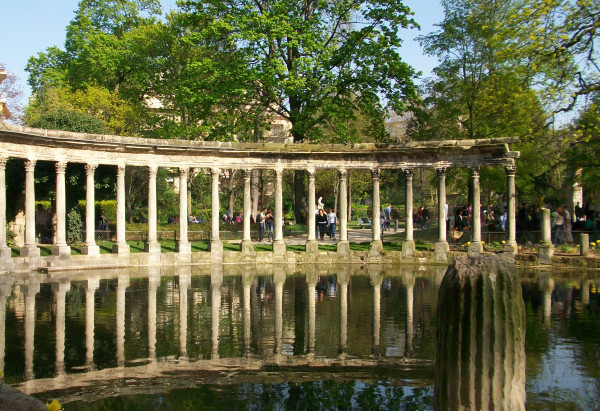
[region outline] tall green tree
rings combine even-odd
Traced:
[[[417,94],[413,84],[414,70],[401,59],[397,49],[403,44],[398,34],[398,28],[416,26],[409,9],[400,1],[352,0],[334,0],[330,1],[308,0],[298,2],[294,0],[207,0],[182,2],[182,22],[194,30],[192,37],[198,44],[215,44],[229,57],[231,63],[215,68],[214,84],[233,79],[235,88],[262,107],[288,120],[292,124],[291,133],[295,142],[324,141],[347,141],[357,134],[352,129],[357,112],[368,112],[375,121],[383,118],[388,107],[401,113],[406,99]],[[295,178],[295,212],[297,221],[306,221],[305,173],[297,172]],[[219,99],[220,95],[229,96],[232,83],[216,88],[210,98]],[[258,121],[269,121],[267,115]]]

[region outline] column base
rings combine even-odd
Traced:
[[[401,254],[403,258],[411,257],[415,256],[416,252],[416,246],[414,240],[404,240],[402,244],[402,254]]]
[[[380,256],[382,251],[383,251],[383,244],[381,240],[372,240],[370,243],[369,257],[378,257]]]
[[[249,240],[243,240],[241,244],[241,250],[242,254],[246,254],[246,255],[255,253],[253,241]]]
[[[191,243],[187,242],[183,242],[177,241],[175,248],[175,251],[181,254],[190,254],[191,252]]]
[[[11,271],[13,267],[12,256],[12,251],[9,247],[5,246],[1,246],[0,249],[0,270]]]
[[[114,254],[125,255],[129,255],[130,253],[130,246],[126,243],[117,243],[113,245],[112,249],[112,253]]]
[[[467,255],[472,258],[475,258],[480,256],[482,252],[483,246],[481,242],[477,241],[478,242],[471,242],[468,247],[467,251]]]
[[[435,243],[434,248],[434,253],[435,261],[443,262],[447,262],[448,260],[449,244],[445,241],[440,241]]]
[[[211,263],[222,263],[223,261],[223,243],[219,240],[211,240],[210,244],[210,248],[211,258],[210,256]]]
[[[314,239],[310,239],[306,241],[305,246],[306,253],[313,254],[319,253],[318,252],[318,242]]]
[[[273,243],[273,250],[274,256],[285,256],[286,252],[286,246],[283,240],[275,240]]]
[[[506,244],[504,246],[503,252],[509,254],[516,255],[518,252],[518,246],[516,242],[506,242]]]
[[[33,258],[40,257],[40,250],[37,246],[33,245],[25,245],[24,247],[20,248],[19,252],[20,256]]]
[[[337,253],[346,255],[350,253],[349,241],[347,240],[340,240],[337,245]]]
[[[65,244],[60,244],[62,245],[53,245],[51,249],[51,254],[55,256],[70,256],[71,251],[71,247]]]
[[[100,255],[100,250],[99,246],[94,244],[89,244],[91,245],[85,245],[81,248],[81,252],[83,255],[96,256]]]
[[[538,247],[538,252],[537,256],[539,265],[540,264],[547,265],[551,265],[551,260],[554,254],[554,245],[551,243],[541,243]]]
[[[159,243],[157,242],[153,242],[155,243],[146,243],[144,247],[144,251],[148,253],[155,254],[160,253],[161,251],[161,247]]]

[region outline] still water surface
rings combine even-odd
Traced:
[[[306,272],[273,271],[267,266],[250,272],[239,267],[150,268],[146,271],[116,271],[31,275],[26,279],[5,280],[1,287],[4,311],[0,311],[0,358],[6,382],[43,400],[58,398],[66,409],[308,409],[433,409],[438,290],[444,270],[410,266],[384,268],[307,266]],[[600,409],[600,298],[597,272],[523,272],[522,288],[526,311],[526,409]]]

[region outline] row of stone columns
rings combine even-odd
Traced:
[[[69,279],[63,279],[51,284],[55,299],[56,375],[65,374],[65,338],[66,294],[71,288]],[[35,319],[35,299],[40,290],[40,282],[35,280],[22,287],[25,298],[25,344],[26,380],[34,379],[33,364]],[[86,354],[85,365],[88,370],[95,370],[94,357],[95,335],[95,294],[99,286],[99,278],[95,276],[87,280],[85,286],[85,338]],[[125,295],[130,283],[129,274],[119,275],[116,292],[116,353],[118,367],[125,365]],[[179,360],[187,360],[188,291],[191,285],[191,270],[186,273],[179,273]],[[148,358],[152,361],[156,361],[156,349],[157,291],[160,285],[161,277],[157,270],[148,276]],[[218,360],[222,275],[211,275],[211,358]],[[286,277],[284,273],[275,273],[273,277],[275,309],[274,328],[274,354],[282,354],[283,346],[283,305],[284,285]],[[347,273],[338,274],[340,322],[339,349],[341,355],[347,353],[348,345],[348,288],[350,277]],[[316,297],[315,293],[318,276],[313,273],[307,275],[307,287],[308,321],[306,353],[314,356],[316,347]],[[243,336],[243,353],[249,354],[251,338],[251,286],[254,276],[244,276],[242,283]],[[373,296],[373,312],[372,349],[375,356],[379,355],[380,340],[381,300],[382,276],[376,275],[371,280]],[[413,299],[414,278],[406,283],[407,296],[406,303],[406,338],[405,345],[407,355],[412,345]],[[5,304],[1,304],[0,312],[0,365],[4,366],[4,342]],[[5,301],[10,294],[10,284],[1,284],[0,289],[0,302]]]
[[[25,203],[26,224],[25,244],[21,251],[22,256],[39,257],[39,250],[36,245],[35,234],[35,201],[34,178],[35,160],[26,160]],[[52,254],[61,256],[70,254],[70,248],[66,243],[65,171],[67,163],[59,160],[56,164],[56,242],[52,249]],[[94,186],[94,174],[97,164],[86,164],[86,236],[82,254],[87,255],[99,255],[99,248],[95,243]],[[223,246],[219,234],[220,215],[219,210],[219,168],[211,168],[211,228],[210,247],[214,262],[222,261]],[[148,169],[148,240],[144,249],[150,253],[160,253],[160,247],[157,236],[157,199],[156,182],[158,167],[152,164]],[[125,164],[117,165],[117,240],[112,252],[119,254],[129,254],[125,236]],[[437,260],[443,261],[447,259],[448,246],[444,221],[446,199],[445,168],[437,168],[439,236],[435,246]],[[188,238],[187,215],[187,190],[188,168],[183,167],[179,169],[180,232],[176,250],[182,254],[191,254],[191,246]],[[402,252],[404,257],[412,257],[415,253],[413,214],[413,168],[405,168],[406,232]],[[480,194],[479,167],[471,167],[470,172],[473,190],[472,204],[473,208],[473,235],[468,251],[471,256],[481,253]],[[380,193],[379,189],[380,169],[371,171],[372,179],[372,225],[371,256],[377,256],[382,249],[380,219]],[[507,228],[508,235],[506,251],[516,253],[515,200],[515,166],[506,166],[508,215]],[[282,221],[283,213],[282,185],[283,169],[275,169],[275,240],[273,246],[275,256],[285,256]],[[349,251],[347,228],[347,185],[348,171],[342,168],[339,172],[340,215],[339,222],[340,232],[337,252],[345,253]],[[253,245],[250,235],[251,196],[250,191],[251,170],[243,170],[244,190],[243,200],[244,216],[242,248],[243,253],[253,253]],[[3,259],[11,252],[6,245],[6,229],[5,158],[0,158],[0,250]],[[312,253],[319,251],[315,237],[315,216],[311,209],[308,215],[308,232],[305,251]],[[308,169],[308,197],[309,209],[316,202],[315,185],[315,169]]]

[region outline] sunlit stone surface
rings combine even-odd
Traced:
[[[436,359],[435,408],[441,410],[451,409],[456,410],[525,410],[525,309],[522,296],[520,278],[513,264],[494,256],[482,256],[478,259],[460,258],[451,264],[442,282],[439,293],[438,310],[439,322],[437,355]]]

